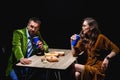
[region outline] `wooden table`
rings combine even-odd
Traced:
[[[57,59],[60,61],[56,62],[47,62],[45,63],[41,61],[41,57],[43,56],[38,56],[34,55],[29,58],[31,60],[32,60],[31,64],[27,65],[24,65],[20,63],[15,64],[18,66],[29,67],[40,68],[53,69],[60,71],[58,70],[64,70],[68,68],[71,64],[75,62],[76,58],[72,56],[71,50],[67,49],[54,49],[50,48],[49,51],[50,52],[56,51],[59,52],[63,52],[66,54],[63,56],[61,56]],[[59,77],[60,79],[60,76]]]

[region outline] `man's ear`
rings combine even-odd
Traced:
[[[29,26],[27,24],[27,29],[29,29]]]

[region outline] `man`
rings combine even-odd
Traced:
[[[13,33],[12,48],[12,53],[9,59],[8,67],[6,71],[6,76],[10,76],[12,80],[18,80],[19,77],[17,76],[20,75],[20,78],[23,74],[24,70],[23,68],[18,68],[20,67],[15,66],[16,63],[20,61],[22,64],[27,65],[25,64],[30,64],[31,62],[32,61],[28,59],[28,57],[41,51],[48,52],[48,46],[47,44],[43,39],[39,31],[39,30],[41,26],[41,22],[38,18],[32,17],[34,18],[30,18],[28,22],[27,27],[23,28],[24,29],[15,30]],[[32,41],[33,37],[36,37],[34,36],[38,36],[40,40],[38,41],[36,45],[40,46],[38,47],[40,48],[35,48],[35,47]],[[24,69],[27,70],[27,69],[28,68]],[[42,53],[41,55],[43,55]]]

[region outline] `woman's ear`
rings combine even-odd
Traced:
[[[91,25],[90,30],[93,30],[94,28],[94,26],[92,26]]]

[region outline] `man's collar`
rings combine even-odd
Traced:
[[[29,33],[27,27],[26,30],[27,38],[29,38],[30,40],[31,37]]]

